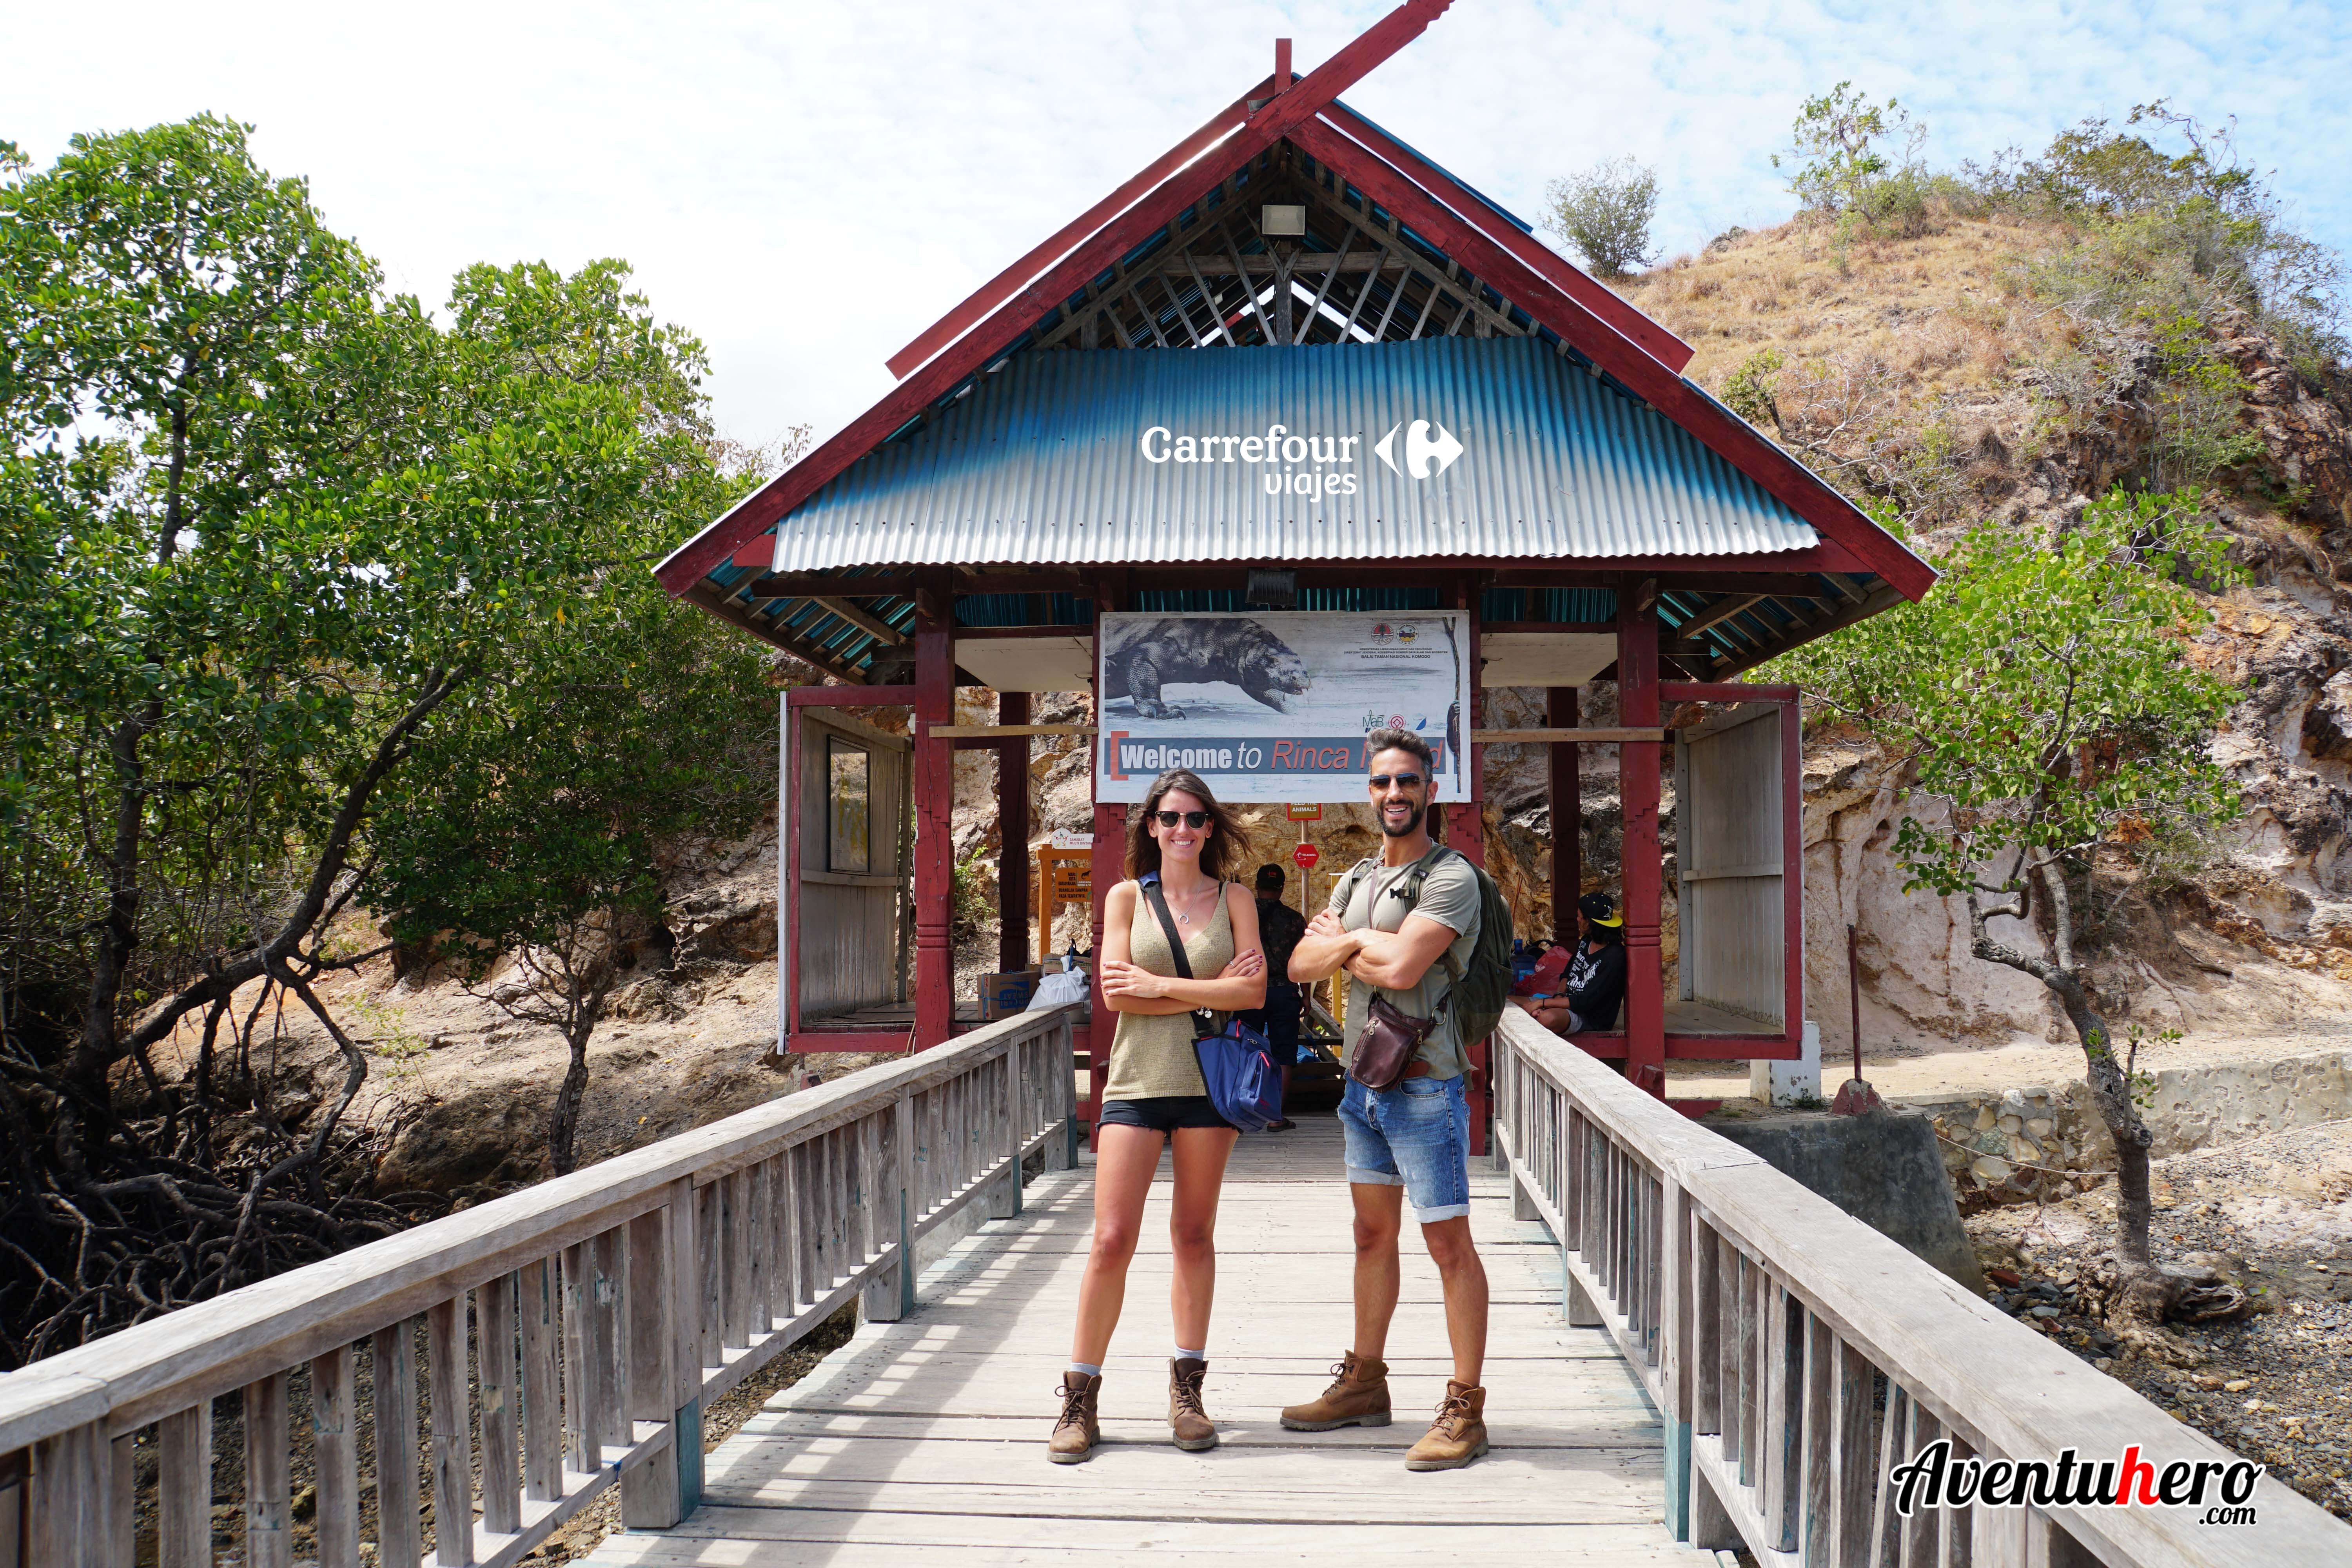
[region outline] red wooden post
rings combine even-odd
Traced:
[[[931,739],[929,728],[953,722],[954,680],[951,589],[944,569],[929,569],[922,574],[917,592],[914,768],[914,799],[917,815],[914,876],[916,923],[914,1048],[919,1050],[946,1042],[953,1033],[954,969],[950,932],[953,869],[951,827],[954,748],[951,739]]]
[[[1664,1099],[1664,1030],[1661,942],[1662,851],[1658,830],[1661,755],[1656,742],[1633,742],[1620,744],[1621,795],[1623,813],[1622,890],[1627,972],[1626,1009],[1627,1079]],[[1627,583],[1619,591],[1618,609],[1620,723],[1631,729],[1661,723],[1657,624],[1653,607],[1641,602],[1654,595],[1654,584]]]
[[[1088,1122],[1088,1146],[1092,1149],[1109,1061],[1116,1021],[1100,987],[1101,956],[1108,890],[1123,875],[1126,808],[1118,804],[1104,804],[1097,796],[1093,806],[1093,847],[1091,871],[1091,943],[1095,957],[1088,1045],[1088,1094],[1081,1111]],[[1103,614],[1123,607],[1124,590],[1106,578],[1097,578],[1095,590],[1096,632],[1095,668],[1098,671]],[[1108,746],[1108,724],[1103,721],[1097,689],[1096,744]]]
[[[998,745],[997,803],[1000,832],[999,895],[1001,926],[1000,969],[1008,973],[1027,969],[1032,962],[1029,935],[1032,859],[1029,848],[1030,739],[1024,736],[1003,739]],[[1031,721],[1031,698],[1027,692],[1003,692],[999,695],[999,723],[1024,726]],[[1050,933],[1042,945],[1050,947]]]
[[[801,745],[802,723],[789,692],[783,705],[782,757],[782,784],[779,804],[780,917],[785,929],[779,957],[780,1010],[782,1037],[779,1043],[780,1054],[793,1051],[793,1037],[802,1031],[800,940],[805,835],[801,824],[804,806]]]
[[[1577,940],[1576,902],[1580,891],[1580,753],[1577,743],[1554,742],[1549,744],[1549,793],[1552,837],[1550,870],[1553,888],[1552,940],[1561,946],[1572,946]],[[1551,727],[1571,729],[1579,726],[1580,695],[1577,688],[1554,688],[1548,690],[1547,723]]]

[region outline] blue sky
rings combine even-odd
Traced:
[[[882,360],[997,268],[1116,184],[1270,68],[1273,37],[1292,36],[1308,69],[1384,11],[1383,5],[1200,0],[1180,6],[989,0],[892,5],[676,0],[656,6],[423,3],[397,8],[118,5],[93,18],[57,5],[17,12],[0,54],[0,133],[46,163],[73,131],[150,123],[209,109],[257,123],[257,152],[276,172],[307,175],[330,220],[377,255],[395,285],[437,303],[452,273],[473,260],[629,258],[658,310],[705,338],[720,424],[738,438],[765,442],[796,421],[827,430],[852,417],[890,384]],[[2352,6],[2264,0],[2230,5],[2063,0],[1907,7],[1846,3],[1543,5],[1526,0],[1459,0],[1450,14],[1348,96],[1358,109],[1530,218],[1548,178],[1627,153],[1660,170],[1662,240],[1691,249],[1727,225],[1777,222],[1791,205],[1769,163],[1801,98],[1842,80],[1905,100],[1930,128],[1932,162],[1979,156],[2160,96],[2210,121],[2237,116],[2242,147],[2276,180],[2307,233],[2352,249]]]

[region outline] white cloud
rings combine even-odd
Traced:
[[[1273,37],[1295,37],[1300,69],[1318,63],[1386,9],[1380,5],[1205,0],[1182,8],[995,0],[886,7],[807,0],[785,6],[701,0],[654,7],[428,3],[399,9],[129,5],[109,9],[103,47],[92,47],[87,16],[55,6],[18,14],[0,63],[0,132],[45,162],[77,131],[150,123],[210,109],[258,123],[258,153],[278,173],[307,174],[331,221],[381,258],[395,284],[437,302],[452,272],[475,260],[628,258],[658,308],[707,340],[721,422],[754,441],[803,419],[828,429],[855,416],[890,384],[881,362],[973,287],[1122,180],[1270,68]],[[2082,0],[1906,8],[1831,0],[1713,5],[1465,0],[1348,96],[1354,107],[1529,218],[1549,177],[1625,152],[1660,167],[1666,244],[1690,249],[1729,223],[1774,222],[1789,205],[1769,161],[1801,97],[1848,78],[1874,95],[1897,94],[1930,125],[1937,162],[2042,142],[2064,124],[2161,96],[2210,121],[2238,115],[2242,146],[2277,178],[2315,235],[2352,248],[2352,203],[2342,151],[2352,130],[2352,7],[2281,0],[2231,5]]]

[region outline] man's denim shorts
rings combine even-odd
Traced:
[[[1402,1079],[1386,1090],[1373,1091],[1348,1079],[1339,1115],[1344,1131],[1347,1173],[1349,1183],[1402,1186],[1413,1218],[1423,1225],[1468,1215],[1470,1205],[1468,1182],[1469,1116],[1464,1077],[1444,1079],[1426,1077]]]

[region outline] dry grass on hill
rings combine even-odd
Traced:
[[[1624,296],[1683,337],[1696,350],[1688,374],[1718,391],[1742,362],[1760,349],[1778,349],[1792,364],[1807,357],[1859,352],[1879,357],[1922,388],[1958,393],[1999,389],[2012,361],[2032,351],[2050,331],[2047,308],[2021,299],[2002,281],[2010,261],[2047,237],[2042,229],[2011,222],[1952,220],[1943,232],[1912,239],[1858,238],[1841,247],[1831,226],[1798,220],[1739,237],[1696,257],[1684,256],[1626,282]]]

